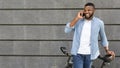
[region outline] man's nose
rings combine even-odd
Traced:
[[[87,11],[83,12],[86,14],[89,12]]]

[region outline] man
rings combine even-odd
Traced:
[[[116,55],[114,53],[114,52],[109,50],[108,43],[104,28],[104,24],[103,21],[96,17],[94,17],[95,7],[93,3],[87,3],[86,5],[85,3],[84,10],[79,11],[77,15],[71,22],[66,24],[65,31],[67,33],[71,32],[73,29],[74,33],[73,42],[71,52],[73,59],[73,67],[76,68],[91,68],[91,61],[95,59],[100,55],[99,51],[98,42],[98,36],[100,35],[101,40],[101,44],[104,48],[106,52],[106,54]]]

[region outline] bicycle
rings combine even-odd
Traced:
[[[72,55],[70,55],[70,52],[69,54],[66,48],[67,47],[60,47],[60,49],[64,55],[65,54],[67,57],[68,55],[67,63],[65,67],[66,68],[73,68]],[[103,61],[101,67],[101,68],[105,68],[103,67],[107,64],[111,64],[110,63],[114,58],[114,57],[110,55],[100,56],[99,54],[98,59],[99,59]],[[91,68],[95,68],[93,64]]]

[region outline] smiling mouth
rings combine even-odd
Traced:
[[[85,17],[90,17],[90,15],[89,14],[85,14]]]
[[[85,18],[87,19],[91,19],[93,15],[87,14],[85,14]]]
[[[90,14],[85,14],[87,16]]]

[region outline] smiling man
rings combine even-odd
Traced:
[[[91,68],[91,64],[92,60],[96,59],[100,54],[98,44],[98,36],[100,35],[101,40],[101,44],[104,48],[106,52],[106,54],[116,55],[114,53],[114,52],[109,50],[108,43],[106,35],[104,28],[104,24],[103,21],[96,17],[94,17],[95,7],[96,6],[92,3],[87,3],[86,5],[85,3],[84,10],[79,11],[77,15],[71,22],[67,23],[65,28],[65,32],[68,33],[72,31],[74,31],[74,34],[72,47],[71,52],[73,59],[73,67],[76,68]]]

